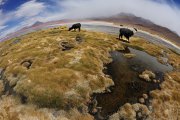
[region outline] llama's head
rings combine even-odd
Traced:
[[[136,30],[138,29],[134,28],[135,31],[138,31]]]
[[[133,33],[136,33],[138,30],[135,28],[132,29]]]
[[[68,31],[71,31],[72,29],[72,27],[70,27]]]

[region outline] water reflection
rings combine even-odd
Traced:
[[[153,71],[156,75],[156,79],[161,81],[162,83],[163,79],[164,73],[173,69],[172,66],[168,65],[164,65],[158,62],[155,57],[151,56],[145,52],[126,47],[125,50],[121,51],[115,51],[111,53],[112,58],[113,60],[110,64],[106,65],[107,69],[107,70],[104,71],[105,73],[111,76],[115,84],[116,85],[110,88],[111,92],[102,94],[94,94],[96,97],[98,104],[97,106],[102,107],[101,115],[105,117],[117,111],[119,108],[121,106],[128,102],[131,103],[137,103],[139,98],[145,93],[148,94],[150,90],[159,89],[159,83],[147,82],[139,78],[138,75],[146,69]],[[129,58],[131,59],[124,57],[125,52],[126,53],[132,53],[136,55],[134,58]],[[146,99],[145,104],[146,104],[150,103]]]

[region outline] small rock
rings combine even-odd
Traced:
[[[141,103],[145,103],[145,102],[144,98],[140,98],[139,101]]]
[[[148,95],[147,94],[143,94],[143,98],[146,99],[148,99]]]

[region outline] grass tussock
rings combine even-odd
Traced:
[[[178,69],[180,65],[180,59],[179,54],[176,53],[169,49],[164,47],[165,46],[159,45],[155,45],[141,38],[135,37],[136,38],[132,39],[130,44],[124,43],[124,45],[131,47],[135,49],[136,49],[147,52],[149,54],[158,58],[158,57],[161,57],[165,55],[163,54],[167,54],[164,56],[168,58],[168,63],[170,63],[174,68]],[[158,59],[159,61],[160,63],[161,61],[162,60]]]
[[[179,81],[180,79],[179,75],[180,76],[179,72],[173,71],[175,72],[173,72],[166,74],[165,79],[165,80],[161,85],[161,90],[156,90],[151,92],[151,96],[153,97],[152,105],[153,107],[153,111],[155,112],[152,112],[151,117],[154,119],[167,119],[172,120],[179,119],[179,113],[178,111],[180,110],[179,105],[180,107],[180,96],[178,91],[180,90],[180,85]]]
[[[80,113],[77,109],[72,109],[67,112],[63,110],[60,110],[56,111],[52,109],[40,108],[38,108],[33,105],[22,105],[17,97],[10,96],[6,97],[5,96],[1,99],[0,104],[0,120],[93,120],[93,117],[87,113],[85,114]]]
[[[8,40],[0,43],[1,48],[0,53],[0,62],[0,68],[6,68],[4,75],[7,79],[14,87],[14,91],[18,94],[27,97],[27,102],[35,104],[41,107],[60,108],[67,108],[68,104],[72,107],[78,107],[82,103],[86,103],[89,99],[90,94],[94,92],[102,92],[107,87],[113,84],[112,80],[106,77],[102,71],[103,69],[103,64],[111,62],[111,59],[109,53],[111,50],[120,49],[124,49],[120,42],[116,40],[113,36],[102,33],[90,32],[85,31],[77,32],[71,32],[67,31],[67,27],[59,27],[35,32],[24,35],[19,38]],[[68,45],[72,46],[70,50],[63,49],[62,43],[68,43]],[[31,65],[28,67],[23,66],[24,61],[31,61]],[[81,38],[81,43],[76,40],[77,36]]]
[[[168,74],[161,86],[161,90],[156,90],[151,93],[152,97],[154,98],[152,103],[154,112],[150,115],[153,119],[161,116],[170,119],[177,119],[178,114],[180,97],[178,93],[180,86],[180,76],[178,71],[180,63],[180,59],[179,55],[164,47],[163,46],[155,45],[146,41],[141,38],[133,37],[130,44],[119,42],[115,36],[103,33],[94,32],[90,32],[83,30],[80,32],[71,32],[67,31],[67,27],[58,27],[26,34],[20,37],[5,41],[0,43],[0,67],[5,69],[3,76],[5,76],[10,85],[13,89],[17,96],[23,96],[27,98],[27,104],[33,104],[39,107],[55,108],[69,110],[68,112],[63,110],[58,112],[56,117],[52,115],[52,111],[49,109],[41,109],[34,107],[21,105],[20,102],[19,97],[16,98],[7,96],[0,100],[0,119],[7,120],[23,120],[27,119],[52,120],[92,120],[93,118],[86,111],[84,115],[75,109],[86,105],[90,98],[90,95],[95,92],[102,92],[109,86],[114,85],[113,81],[102,72],[104,68],[103,65],[111,62],[111,58],[109,52],[115,50],[123,50],[125,45],[140,50],[142,50],[156,57],[162,56],[162,50],[167,53],[168,61],[171,64],[176,68],[173,72]],[[123,112],[118,112],[114,117],[126,118],[126,113],[131,113],[127,115],[127,119],[135,118],[136,114],[133,107],[130,105],[126,105],[119,110]],[[63,49],[62,42],[70,44],[70,50]],[[23,61],[31,61],[31,64],[28,68],[22,65]],[[2,83],[0,86],[0,95],[4,88]],[[77,36],[81,38],[81,42],[76,41]],[[138,104],[145,110],[148,110],[143,106]],[[145,115],[149,115],[149,111]]]

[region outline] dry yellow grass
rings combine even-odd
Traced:
[[[108,87],[115,83],[102,72],[104,64],[111,62],[111,60],[109,52],[115,50],[124,48],[121,42],[115,39],[117,37],[115,36],[103,33],[91,32],[83,30],[80,32],[68,32],[66,27],[60,27],[58,28],[48,29],[27,34],[20,37],[5,41],[0,43],[0,67],[5,69],[4,75],[9,84],[15,91],[16,95],[12,96],[4,96],[0,101],[0,120],[12,120],[10,119],[19,120],[31,119],[46,120],[90,120],[94,118],[86,112],[84,114],[77,111],[77,107],[86,106],[91,94],[95,92],[103,92]],[[180,97],[178,93],[180,86],[179,70],[180,60],[179,56],[168,49],[161,46],[154,45],[140,38],[133,37],[130,44],[124,44],[140,50],[143,50],[152,55],[157,57],[162,56],[162,50],[166,52],[170,63],[176,68],[173,72],[167,74],[165,81],[161,86],[162,90],[157,90],[152,92],[153,100],[152,104],[153,108],[153,111],[151,115],[152,118],[160,118],[165,116],[169,117],[172,113],[175,119],[178,115]],[[27,97],[27,105],[21,105],[19,96],[23,96]],[[62,42],[66,42],[72,49],[63,52]],[[129,107],[122,107],[122,111],[126,112],[133,108]],[[80,36],[82,38],[82,42],[80,43],[76,41],[76,36]],[[29,61],[33,63],[28,67],[22,63]],[[53,112],[59,113],[55,119]],[[56,108],[61,109],[58,112],[51,108]],[[134,118],[134,114],[127,116]],[[5,87],[1,83],[1,88]],[[123,116],[120,111],[119,115]],[[165,110],[167,109],[172,110],[172,111]],[[44,109],[45,106],[48,109]]]
[[[141,38],[135,37],[135,38],[131,40],[131,44],[125,44],[136,49],[142,50],[146,52],[151,55],[156,57],[159,58],[159,57],[163,56],[162,50],[163,51],[167,54],[168,61],[173,67],[178,69],[180,65],[180,59],[179,54],[178,54],[167,48],[161,45],[155,45]],[[158,59],[159,60],[160,63],[161,61],[162,60]]]
[[[103,64],[108,63],[112,60],[109,57],[109,52],[114,49],[123,49],[123,47],[113,36],[102,33],[89,32],[85,31],[80,32],[68,32],[66,28],[59,27],[31,33],[24,35],[19,38],[17,38],[0,43],[1,50],[0,51],[2,57],[0,59],[0,68],[6,68],[4,75],[7,79],[11,86],[15,86],[14,89],[17,94],[27,97],[27,101],[30,103],[33,103],[41,107],[60,108],[66,108],[70,105],[72,107],[78,107],[81,103],[85,104],[89,100],[90,96],[93,92],[101,92],[106,89],[106,87],[113,85],[113,81],[105,76],[103,72]],[[64,46],[60,46],[65,43],[70,45],[67,46],[73,47],[69,50],[62,51]],[[82,41],[80,44],[76,39],[76,35],[77,36],[81,37]],[[25,61],[27,65],[22,65]],[[27,62],[30,60],[31,64]]]
[[[81,114],[83,113],[81,113],[75,109],[72,109],[67,112],[63,110],[57,110],[59,111],[53,109],[41,108],[37,108],[36,106],[32,105],[22,105],[20,102],[19,98],[11,96],[4,96],[0,101],[0,120],[93,120],[93,117],[87,113]]]
[[[156,90],[151,92],[151,96],[153,97],[152,105],[153,107],[153,111],[155,111],[151,114],[151,118],[155,119],[170,120],[176,120],[180,119],[180,93],[179,95],[180,87],[180,73],[176,71],[177,72],[173,72],[166,74],[165,79],[165,80],[161,85],[161,90]]]

